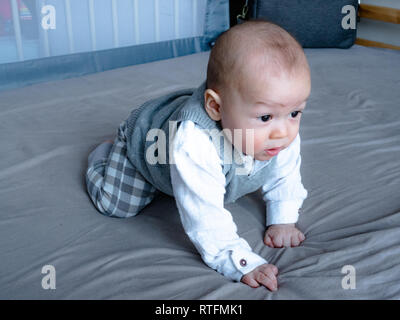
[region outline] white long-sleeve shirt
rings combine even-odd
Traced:
[[[190,120],[185,120],[180,124],[173,141],[172,152],[175,165],[171,165],[171,181],[177,206],[184,229],[207,265],[233,280],[240,281],[241,277],[267,261],[252,251],[246,240],[238,236],[236,226],[229,211],[224,208],[225,178],[222,169],[222,162],[214,145],[207,134]],[[250,156],[242,155],[249,173],[253,173],[267,165],[271,165],[271,174],[265,177],[265,182],[262,187],[263,197],[267,205],[267,226],[271,224],[294,223],[298,221],[298,211],[307,196],[307,192],[301,183],[300,168],[301,159],[300,154],[300,139],[299,134],[289,147],[280,152],[274,166],[270,161],[261,161],[255,160]]]

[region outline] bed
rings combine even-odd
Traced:
[[[400,51],[364,47],[356,45],[349,49],[305,49],[312,71],[312,91],[302,122],[300,133],[302,141],[302,178],[309,195],[304,203],[298,225],[307,238],[300,247],[273,249],[265,246],[262,241],[265,224],[265,206],[258,191],[246,196],[227,206],[237,224],[239,235],[247,240],[254,250],[279,268],[279,290],[273,293],[262,287],[253,289],[241,283],[233,282],[206,266],[182,228],[174,199],[161,193],[139,216],[127,219],[108,218],[97,212],[86,193],[84,177],[89,152],[101,141],[114,137],[119,123],[146,100],[179,89],[198,86],[204,79],[209,52],[127,67],[75,78],[38,84],[0,93],[0,134],[1,140],[0,183],[0,299],[7,299],[336,299],[400,299]],[[46,290],[41,286],[48,266],[54,266],[56,288]]]

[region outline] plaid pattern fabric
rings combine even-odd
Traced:
[[[123,122],[118,129],[118,133],[110,150],[109,155],[104,155],[99,156],[99,150],[103,144],[99,145],[89,156],[89,164],[86,173],[86,180],[87,190],[91,199],[95,206],[102,214],[113,217],[126,218],[134,216],[140,212],[140,210],[150,203],[158,191],[152,185],[148,183],[127,158],[126,139],[125,131],[127,122]]]

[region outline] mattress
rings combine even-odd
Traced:
[[[279,268],[279,290],[273,293],[262,287],[254,289],[240,282],[233,282],[206,266],[182,228],[174,198],[161,194],[136,217],[125,219],[105,217],[96,210],[86,192],[84,175],[89,152],[103,140],[113,138],[120,122],[145,101],[176,90],[200,85],[206,76],[207,52],[69,79],[39,84],[0,93],[0,203],[0,299],[326,299],[400,299],[400,52],[384,49],[367,48],[356,45],[349,49],[305,49],[312,72],[312,92],[303,117],[300,131],[302,154],[302,182],[309,193],[297,224],[307,238],[301,246],[293,248],[270,248],[264,245],[262,239],[265,228],[265,205],[259,192],[246,195],[227,207],[237,225],[239,235],[248,241],[254,251]],[[48,288],[45,284],[51,274],[55,288]]]

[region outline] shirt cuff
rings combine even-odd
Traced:
[[[282,224],[297,223],[299,214],[299,209],[302,205],[302,201],[267,201],[267,226],[275,224]]]
[[[254,252],[242,249],[235,249],[230,251],[230,258],[237,272],[232,273],[231,276],[232,280],[239,282],[244,275],[250,272],[260,265],[268,263],[265,259],[254,253]]]

